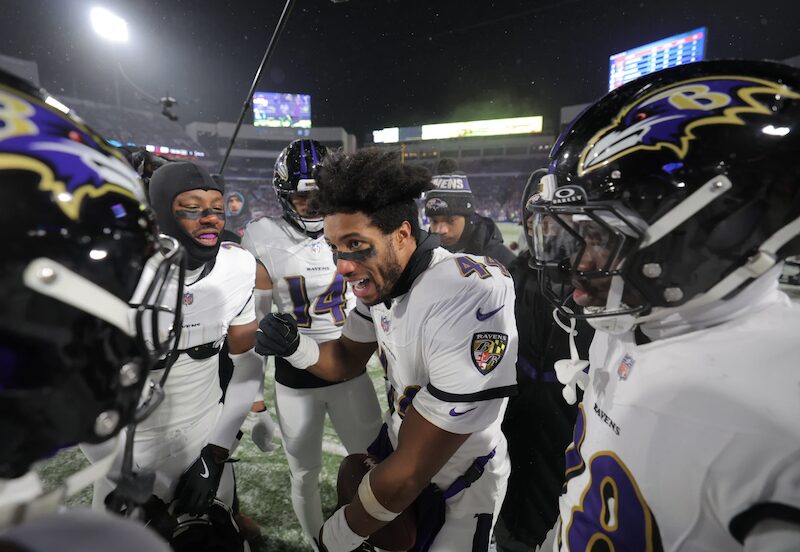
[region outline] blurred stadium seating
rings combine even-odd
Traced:
[[[437,161],[444,157],[453,157],[459,163],[459,171],[467,175],[476,198],[476,212],[500,222],[518,222],[522,190],[530,172],[544,164],[551,137],[538,135],[534,137],[498,137],[491,139],[455,139],[424,143],[381,145],[385,148],[402,149],[405,162],[424,165],[435,174]],[[172,157],[195,158],[215,172],[226,148],[233,128],[232,123],[191,123],[186,127],[163,116],[155,108],[151,111],[113,106],[77,98],[63,98],[64,102],[77,112],[87,123],[109,139],[124,145],[151,146],[156,152]],[[241,215],[229,218],[228,228],[241,234],[246,223],[257,217],[279,215],[281,211],[271,187],[274,159],[285,144],[298,137],[293,129],[265,129],[244,125],[225,168],[226,193],[240,193],[244,199],[244,211]],[[318,139],[330,147],[352,150],[354,138],[341,129],[310,129],[309,137]]]
[[[186,157],[196,157],[189,152],[205,154],[205,149],[188,135],[182,125],[165,117],[158,110],[151,111],[118,107],[80,99],[63,97],[62,101],[72,109],[92,127],[109,140],[114,140],[126,145],[132,144],[143,147],[149,145],[187,151]]]

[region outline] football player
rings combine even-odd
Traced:
[[[183,330],[178,344],[177,357],[170,369],[165,399],[150,417],[137,427],[134,437],[133,463],[137,471],[153,471],[156,477],[153,494],[166,504],[175,500],[173,513],[204,514],[208,512],[223,476],[223,470],[239,429],[248,412],[263,376],[261,359],[253,350],[257,325],[254,306],[254,285],[258,284],[257,265],[253,256],[237,245],[218,240],[225,221],[222,185],[201,166],[190,162],[168,163],[154,172],[150,182],[149,193],[160,227],[178,240],[187,251],[188,265],[181,299],[183,308]],[[219,350],[225,335],[234,369],[222,405],[218,366]],[[108,480],[95,486],[94,506],[101,507],[111,488]],[[89,448],[84,451],[93,460],[96,451]]]
[[[588,377],[582,371],[584,363],[572,358],[573,376],[559,380],[586,387],[566,462],[567,486],[561,498],[553,550],[583,551],[594,545],[617,550],[800,550],[800,414],[798,357],[800,353],[800,309],[777,288],[783,258],[800,253],[800,133],[800,70],[770,62],[716,61],[690,64],[657,72],[622,86],[585,110],[556,144],[539,196],[531,202],[534,234],[530,250],[543,272],[544,287],[557,305],[563,304],[563,282],[573,282],[572,297],[598,332],[590,348]],[[564,239],[553,241],[537,230],[546,226]]]
[[[109,469],[114,454],[67,477],[62,486],[45,493],[34,464],[80,442],[110,442],[113,454],[121,451],[120,429],[141,420],[162,398],[161,385],[150,380],[150,370],[159,357],[171,350],[180,331],[180,303],[174,294],[172,304],[161,300],[173,274],[179,276],[182,252],[176,240],[159,235],[141,183],[122,155],[54,98],[27,83],[0,70],[0,184],[9,199],[0,227],[8,240],[0,267],[0,438],[0,546],[5,550],[46,551],[116,550],[122,552],[170,550],[165,542],[140,524],[101,512],[86,510],[58,511],[64,499],[85,488]],[[146,332],[146,323],[159,313],[163,333]]]
[[[301,333],[319,344],[339,337],[346,319],[355,304],[353,293],[333,262],[330,248],[322,236],[323,224],[316,198],[315,171],[327,154],[325,146],[313,139],[294,140],[280,154],[275,165],[273,186],[283,211],[282,217],[262,218],[247,224],[242,243],[266,269],[268,277],[267,291],[257,291],[259,319],[271,312],[273,300],[279,311],[292,313]],[[381,413],[374,387],[362,362],[346,382],[325,380],[307,371],[298,371],[282,358],[275,358],[275,396],[279,425],[291,475],[291,495],[294,511],[309,542],[317,537],[323,520],[318,479],[322,465],[322,440],[326,412],[348,453],[365,452],[381,428]]]
[[[369,450],[384,460],[362,479],[356,499],[336,511],[320,531],[321,549],[333,552],[354,550],[372,533],[407,509],[422,494],[426,498],[417,501],[417,542],[433,550],[488,550],[490,534],[504,495],[509,469],[505,441],[500,426],[508,397],[517,389],[514,365],[517,354],[513,284],[507,270],[497,262],[484,257],[454,254],[438,247],[439,238],[419,229],[415,199],[431,186],[427,169],[402,164],[397,153],[363,150],[351,155],[333,154],[324,162],[318,177],[320,206],[324,219],[325,238],[332,249],[338,273],[352,285],[357,302],[338,339],[320,344],[299,331],[294,317],[272,313],[260,323],[257,352],[283,357],[297,369],[335,382],[358,376],[369,357],[377,350],[386,370],[390,410],[387,427]]]

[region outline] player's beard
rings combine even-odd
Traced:
[[[377,271],[381,278],[382,282],[381,287],[376,289],[378,298],[366,306],[373,306],[391,298],[391,293],[403,272],[403,268],[398,261],[397,256],[391,244],[387,249],[386,259],[377,267]]]

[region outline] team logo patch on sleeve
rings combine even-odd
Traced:
[[[508,335],[502,333],[488,332],[474,333],[471,343],[472,360],[475,366],[482,375],[490,373],[501,361],[506,351],[508,343]]]

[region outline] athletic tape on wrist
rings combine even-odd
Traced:
[[[299,369],[306,369],[319,361],[319,347],[314,340],[300,333],[299,338],[299,344],[297,350],[291,355],[285,358],[290,364]]]
[[[322,536],[323,545],[330,551],[349,551],[354,550],[360,546],[366,538],[359,535],[352,530],[347,522],[345,515],[345,507],[341,507],[324,523],[321,536]]]
[[[358,496],[363,507],[369,515],[377,520],[385,522],[389,522],[395,519],[400,513],[391,512],[380,504],[372,491],[369,479],[371,471],[367,473],[362,479],[358,489]]]

